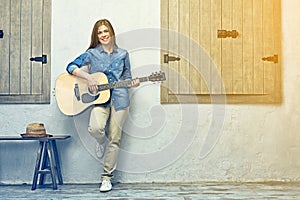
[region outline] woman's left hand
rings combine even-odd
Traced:
[[[136,78],[132,80],[131,83],[130,87],[138,87],[140,84],[140,82],[138,78]]]

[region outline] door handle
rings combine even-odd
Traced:
[[[164,63],[168,63],[174,61],[180,61],[180,57],[169,56],[168,54],[164,54]]]

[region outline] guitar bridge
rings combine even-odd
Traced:
[[[76,82],[74,89],[74,93],[77,100],[78,101],[80,101],[80,94],[78,85]]]

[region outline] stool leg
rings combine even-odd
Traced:
[[[43,148],[42,155],[42,159],[41,168],[39,169],[43,170],[47,168],[47,162],[48,158],[47,149],[45,148]],[[44,183],[44,181],[45,173],[41,173],[40,176],[39,181],[39,185],[43,185]]]
[[[51,173],[51,176],[53,185],[53,189],[56,190],[57,188],[56,177],[56,173],[54,165],[52,150],[52,147],[51,142],[47,141],[47,149],[49,161]]]
[[[63,180],[61,171],[59,157],[57,149],[56,141],[54,140],[50,141],[52,142],[52,144],[54,156],[55,165],[57,170],[57,172],[56,170],[58,178],[58,182],[61,186],[63,184]]]
[[[39,147],[38,149],[36,163],[35,167],[33,180],[32,187],[31,189],[34,190],[36,189],[38,176],[40,165],[42,154],[43,151],[45,147],[45,145],[43,141],[40,141],[39,143]]]

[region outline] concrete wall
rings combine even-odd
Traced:
[[[182,181],[228,180],[233,181],[268,181],[272,180],[295,181],[300,181],[300,137],[298,131],[298,123],[300,119],[300,96],[298,89],[300,82],[300,50],[299,27],[296,20],[300,18],[298,10],[300,6],[300,0],[282,0],[283,28],[283,104],[277,105],[159,105],[159,84],[144,84],[140,87],[132,91],[132,105],[125,127],[120,160],[115,178],[123,182]],[[159,69],[159,36],[156,31],[160,26],[160,0],[112,0],[108,1],[100,0],[53,0],[52,15],[52,89],[58,75],[64,72],[66,64],[86,49],[88,45],[92,27],[95,21],[101,18],[109,18],[116,30],[119,46],[126,48],[130,51],[132,69],[134,76],[142,76]],[[54,134],[69,134],[73,136],[70,140],[57,143],[61,155],[63,176],[66,183],[85,183],[98,182],[102,168],[99,160],[95,156],[95,143],[86,131],[90,109],[76,117],[64,116],[58,109],[53,94],[50,105],[0,105],[1,135],[17,135],[24,132],[27,124],[36,121],[45,123],[47,131]],[[31,183],[35,161],[37,144],[33,142],[0,142],[0,183]],[[151,39],[149,35],[153,36],[153,46],[149,48],[143,48],[143,41]],[[146,37],[139,35],[141,29],[146,31]],[[208,135],[213,137],[207,140]]]

